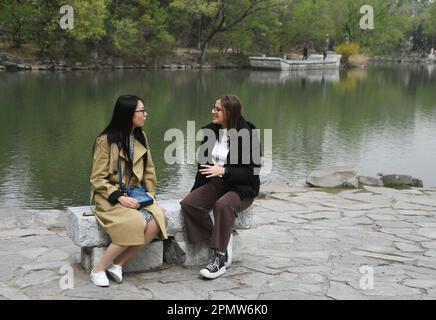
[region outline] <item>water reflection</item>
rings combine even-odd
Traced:
[[[294,181],[303,178],[314,169],[325,166],[346,164],[355,166],[359,173],[373,175],[378,172],[407,173],[423,179],[425,186],[436,186],[436,90],[436,74],[432,66],[373,66],[366,70],[290,73],[239,70],[145,72],[125,71],[116,72],[28,73],[0,73],[0,207],[18,206],[28,208],[60,208],[70,205],[83,205],[89,201],[89,177],[92,162],[91,149],[95,138],[109,121],[116,97],[124,93],[133,93],[143,97],[149,117],[146,126],[158,178],[159,192],[185,192],[191,188],[196,169],[195,165],[166,165],[163,156],[168,143],[163,138],[167,129],[176,128],[186,132],[187,120],[196,121],[196,129],[210,121],[210,105],[216,97],[224,93],[235,93],[242,99],[244,116],[262,129],[273,129],[273,166],[270,180],[279,177]]]
[[[434,64],[427,64],[426,67],[428,74],[430,77],[436,73],[436,63],[432,63]]]
[[[367,70],[360,68],[352,68],[354,69],[350,69],[345,72],[345,76],[342,78],[340,82],[335,85],[335,88],[342,90],[352,90],[356,89],[359,83],[360,82],[366,80],[367,76]]]
[[[331,70],[302,70],[280,71],[260,71],[254,70],[250,71],[249,80],[250,82],[264,84],[279,84],[283,85],[290,80],[300,80],[305,83],[316,83],[335,82],[339,82],[340,76],[339,69],[333,69]]]

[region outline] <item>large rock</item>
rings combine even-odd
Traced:
[[[183,216],[180,206],[180,200],[175,200],[160,200],[159,204],[165,211],[168,221],[168,234],[170,238],[165,242],[165,246],[161,241],[160,255],[165,257],[167,263],[186,266],[194,266],[206,264],[213,255],[213,250],[209,249],[206,242],[194,245],[190,244],[185,238],[185,233],[183,220]],[[100,226],[93,215],[87,215],[92,211],[90,206],[82,207],[68,207],[66,224],[67,234],[77,246],[82,247],[82,265],[87,270],[91,270],[95,264],[102,256],[106,248],[110,244],[111,239]],[[144,264],[148,258],[143,251],[139,256],[133,260],[126,266],[126,270],[131,271],[142,271],[159,266],[156,261],[164,258],[152,258],[152,265]],[[253,222],[252,208],[249,208],[237,214],[234,227],[236,229],[241,229],[250,228]],[[239,239],[238,234],[234,232],[233,241],[234,261],[240,261],[238,245]],[[213,213],[210,212],[211,219],[214,221]],[[145,251],[151,250],[146,247]],[[156,247],[155,241],[153,244]]]
[[[254,219],[253,206],[251,206],[248,208],[238,213],[234,223],[234,229],[249,229],[253,227],[254,223]]]
[[[388,174],[390,175],[384,175],[380,178],[383,182],[384,186],[389,187],[423,187],[423,183],[422,180],[420,180],[411,176],[407,175]]]
[[[344,182],[342,186],[345,188],[358,188],[359,186],[359,182],[357,178],[358,177],[353,177]]]
[[[180,200],[162,200],[158,202],[160,206],[165,209],[165,214],[168,219],[168,235],[171,237],[180,232],[184,232],[184,224],[183,217],[181,213],[180,204]]]
[[[184,228],[183,215],[181,211],[180,204],[180,200],[176,199],[174,200],[160,200],[159,203],[160,206],[165,209],[165,213],[168,218],[168,236],[175,236],[177,233],[184,232]],[[250,228],[253,224],[253,218],[252,207],[249,208],[241,212],[239,212],[235,220],[234,229],[246,229]],[[214,220],[213,213],[211,210],[210,215],[213,222]]]
[[[135,256],[127,262],[123,269],[124,272],[142,272],[161,267],[163,264],[163,245],[162,241],[153,241]],[[96,247],[91,248],[81,248],[81,264],[83,268],[89,272],[91,271],[103,255],[106,249],[105,247],[98,248]]]
[[[336,166],[338,167],[324,168],[326,169],[317,170],[313,172],[307,177],[306,181],[310,186],[317,187],[330,188],[343,187],[344,183],[351,180],[357,176],[355,169],[348,167],[344,167]]]
[[[66,228],[68,237],[74,242],[74,244],[80,247],[104,247],[110,244],[111,240],[108,234],[101,228],[96,219],[95,216],[83,216],[91,212],[90,206],[84,206],[82,207],[67,207],[67,213]]]
[[[185,267],[204,265],[213,257],[214,251],[208,247],[207,242],[202,242],[194,245],[189,243],[186,239],[184,233],[177,233],[174,237],[166,241],[164,245],[164,261],[169,264],[177,265],[181,265]],[[237,231],[233,231],[232,249],[233,251],[233,261],[236,262],[241,261],[240,250],[239,251],[240,243],[239,245],[240,239]]]
[[[82,207],[67,207],[67,220],[66,224],[67,234],[78,247],[104,247],[109,245],[111,241],[110,237],[106,233],[100,226],[94,216],[86,216],[82,215],[91,212],[91,206],[84,206]],[[165,213],[168,218],[168,235],[172,237],[179,233],[184,232],[183,216],[180,207],[180,200],[161,200],[157,203],[165,210]],[[252,209],[251,207],[239,213],[235,221],[234,229],[249,229],[253,223],[253,218]],[[213,222],[213,215],[211,211],[210,214]]]
[[[371,186],[382,187],[384,186],[383,181],[378,178],[376,178],[368,176],[358,176],[357,178],[360,184],[362,185]]]

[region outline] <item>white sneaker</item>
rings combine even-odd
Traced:
[[[111,264],[107,270],[107,272],[112,279],[117,283],[121,283],[122,281],[122,267],[118,265],[114,264]]]
[[[109,287],[109,280],[107,277],[105,272],[95,272],[95,270],[93,269],[90,274],[90,280],[96,285],[102,287]]]
[[[230,237],[226,253],[226,257],[225,264],[226,268],[229,268],[231,266],[233,258],[233,250],[232,252],[233,244],[233,234],[231,234]]]

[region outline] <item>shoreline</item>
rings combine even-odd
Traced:
[[[26,59],[19,56],[12,55],[4,51],[0,51],[0,72],[36,72],[41,71],[60,72],[83,71],[97,71],[106,70],[110,71],[121,70],[201,70],[221,69],[240,70],[250,69],[250,65],[248,60],[248,56],[240,56],[228,54],[211,58],[203,65],[198,64],[193,54],[186,54],[175,52],[171,59],[163,59],[159,62],[150,64],[129,61],[117,58],[91,59],[86,62],[82,61],[68,61],[64,59],[51,60],[38,58]],[[396,57],[388,56],[375,56],[369,58],[365,65],[368,66],[384,64],[413,65],[431,65],[427,58],[423,58],[414,56],[400,56]],[[344,64],[341,64],[340,69],[346,68]]]

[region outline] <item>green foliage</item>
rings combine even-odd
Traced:
[[[424,13],[423,22],[423,30],[425,35],[430,38],[429,41],[433,47],[436,46],[436,2],[431,3],[426,9]]]
[[[169,16],[158,0],[147,0],[125,1],[118,5],[116,0],[112,0],[109,8],[111,15],[115,18],[109,20],[108,25],[110,35],[109,40],[113,45],[114,51],[120,56],[145,58],[148,57],[152,59],[159,56],[163,56],[169,53],[174,43],[174,37],[167,31]]]
[[[106,0],[89,0],[85,1],[81,0],[69,0],[68,4],[74,8],[74,28],[68,31],[72,34],[74,38],[80,41],[99,41],[106,33],[104,22],[107,16]]]
[[[305,45],[320,52],[327,45],[350,42],[357,43],[366,54],[388,54],[414,51],[422,53],[436,46],[436,1],[424,0],[205,0],[71,0],[66,3],[74,7],[74,30],[62,30],[59,25],[60,16],[59,9],[66,2],[61,0],[0,0],[0,35],[14,47],[19,47],[26,43],[39,48],[41,53],[66,56],[88,55],[97,50],[104,55],[150,60],[167,56],[175,46],[201,49],[199,62],[203,62],[209,47],[217,48],[219,52],[225,52],[229,49],[241,55],[262,54],[275,55],[285,53]],[[363,15],[359,10],[364,4],[374,7],[375,21],[375,30],[362,30],[359,23]]]
[[[231,48],[235,53],[246,54],[260,52],[268,54],[273,54],[282,51],[280,40],[280,31],[281,25],[279,13],[273,10],[259,14],[249,17],[239,25],[234,27],[231,31],[225,32],[218,35],[215,41],[220,48],[225,49]]]
[[[7,35],[10,40],[12,46],[16,48],[20,48],[30,33],[30,26],[32,10],[32,3],[29,1],[5,0],[0,0],[0,29]]]
[[[114,22],[113,25],[114,31],[111,36],[114,48],[116,53],[123,56],[131,57],[140,54],[140,50],[139,46],[142,42],[141,34],[139,29],[137,23],[128,18],[124,18]]]
[[[240,32],[243,25],[247,26],[249,20],[254,18],[263,14],[267,15],[285,2],[289,2],[291,0],[241,0],[237,1],[223,0],[174,0],[172,6],[182,12],[189,13],[197,20],[198,30],[198,44],[201,49],[199,60],[200,65],[204,62],[205,57],[208,46],[214,41],[230,43],[233,47],[237,41],[240,48],[248,49],[252,44],[252,38]]]
[[[330,1],[325,0],[311,1],[298,0],[292,7],[285,23],[285,41],[290,44],[298,45],[309,44],[313,47],[320,49],[326,46],[326,41],[329,36],[331,36],[334,29],[334,25],[333,16],[330,9]]]
[[[335,50],[337,53],[342,55],[342,58],[343,62],[347,62],[349,58],[349,57],[357,55],[360,53],[360,45],[356,43],[343,43],[339,45],[338,45]]]

